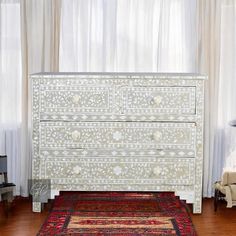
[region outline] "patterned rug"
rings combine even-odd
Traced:
[[[175,197],[173,193],[143,193],[111,192],[63,192],[55,199],[53,208],[44,224],[42,226],[37,236],[54,235],[115,235],[119,236],[144,235],[182,235],[191,236],[196,235],[192,222],[187,210],[186,204]]]

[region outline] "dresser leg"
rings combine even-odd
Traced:
[[[201,214],[201,211],[202,201],[200,200],[196,201],[193,203],[193,213],[196,214]]]
[[[41,202],[32,202],[32,206],[33,212],[41,212],[43,205]]]

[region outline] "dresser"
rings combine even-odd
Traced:
[[[193,213],[201,213],[202,189],[203,141],[204,91],[205,76],[196,74],[169,74],[147,73],[40,73],[31,75],[32,135],[32,178],[39,180],[50,180],[51,186],[51,198],[59,194],[59,191],[173,191],[178,196],[189,203],[193,203]],[[33,201],[33,211],[41,212],[41,203]]]

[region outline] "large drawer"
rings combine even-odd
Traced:
[[[80,158],[75,159],[71,158],[66,158],[64,161],[60,160],[53,160],[41,159],[41,177],[48,179],[59,179],[61,183],[65,184],[70,183],[73,178],[73,183],[82,184],[153,184],[188,185],[192,185],[194,182],[194,159],[172,159],[164,158],[160,159],[156,158],[150,158],[144,157],[139,159],[138,161],[134,158],[128,161],[125,159],[108,158],[104,159],[91,157],[85,160]]]
[[[177,150],[187,150],[195,152],[196,128],[195,123],[182,123],[160,122],[149,122],[151,123],[143,122],[40,122],[40,148],[47,149],[69,149],[73,148],[80,149],[150,149]]]

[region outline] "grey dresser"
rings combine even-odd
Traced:
[[[204,82],[205,76],[194,74],[123,73],[39,73],[31,76],[32,108],[32,142],[33,164],[32,179],[49,179],[51,183],[51,198],[65,190],[92,191],[174,191],[176,195],[190,203],[193,203],[193,213],[201,213],[202,187],[203,140],[204,90]],[[33,201],[33,211],[37,212],[41,211],[41,204]]]

